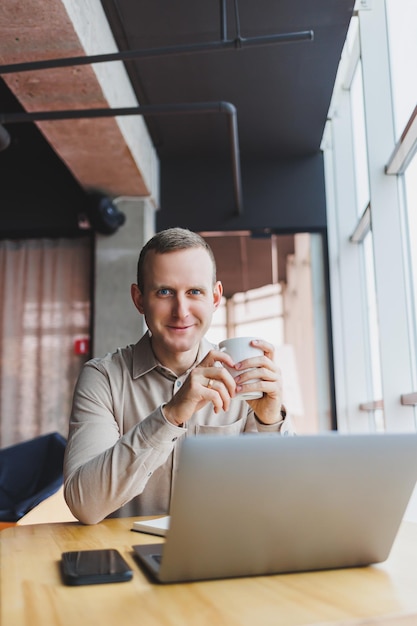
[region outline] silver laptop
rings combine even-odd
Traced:
[[[170,511],[170,527],[164,544],[133,545],[136,556],[155,579],[164,583],[362,566],[386,560],[389,553],[417,479],[417,434],[387,434],[345,435],[329,434],[289,437],[258,434],[227,437],[204,436],[188,438],[182,443],[181,454]]]

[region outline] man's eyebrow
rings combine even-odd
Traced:
[[[155,283],[150,285],[150,288],[154,290],[167,289],[173,291],[177,291],[178,289],[165,283]],[[192,284],[185,288],[185,291],[196,290],[203,291],[207,291],[208,287],[205,285]]]
[[[207,291],[208,289],[206,285],[194,285],[189,287],[188,287],[187,291],[192,290]]]
[[[155,290],[164,289],[175,290],[175,288],[168,285],[169,284],[163,283],[154,283],[150,285],[150,288]]]

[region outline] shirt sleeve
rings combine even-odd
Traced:
[[[115,418],[111,390],[106,372],[87,364],[82,370],[75,389],[64,463],[64,491],[67,504],[74,515],[83,523],[92,524],[99,522],[138,495],[142,493],[150,477],[156,469],[165,463],[179,438],[183,436],[185,430],[168,422],[159,407],[122,435],[119,424]]]
[[[295,427],[293,421],[291,417],[283,405],[281,408],[281,417],[282,419],[273,424],[265,424],[259,420],[253,412],[254,419],[256,426],[256,431],[261,432],[278,433],[283,436],[296,435]]]

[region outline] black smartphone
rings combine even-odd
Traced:
[[[133,573],[129,566],[118,551],[114,549],[98,549],[92,550],[71,551],[62,553],[61,560],[61,568],[64,581],[66,585],[78,585],[97,584],[119,582],[124,582],[132,579]]]

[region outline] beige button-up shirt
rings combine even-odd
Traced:
[[[273,425],[264,425],[257,421],[252,410],[245,401],[233,398],[229,411],[215,415],[211,402],[193,415],[182,428],[166,421],[161,407],[173,396],[183,383],[189,372],[178,377],[170,370],[160,365],[153,354],[147,332],[136,345],[130,345],[104,357],[92,359],[85,364],[80,374],[75,390],[64,465],[64,489],[66,501],[74,515],[83,523],[96,523],[108,516],[136,516],[166,514],[169,508],[173,480],[178,461],[179,443],[183,437],[205,434],[226,435],[260,431],[293,434],[289,416]],[[204,338],[200,345],[196,362],[198,364],[213,346]]]

